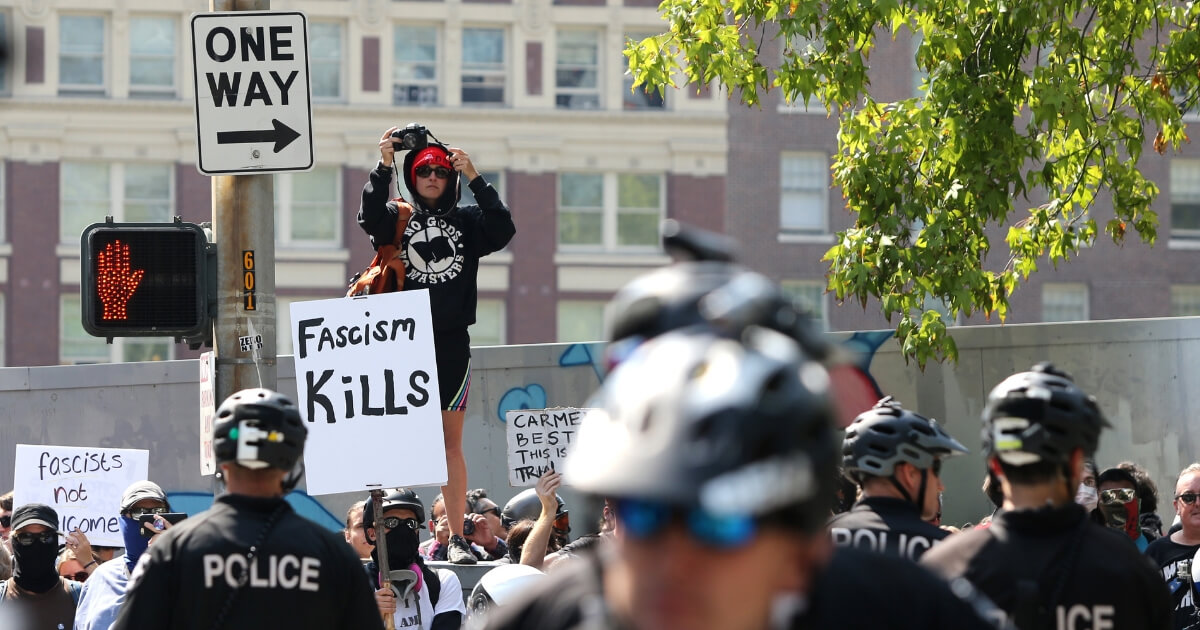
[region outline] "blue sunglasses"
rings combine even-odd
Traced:
[[[617,514],[627,535],[637,539],[647,539],[661,534],[666,527],[676,520],[682,521],[690,535],[701,543],[718,548],[735,548],[749,543],[757,531],[755,519],[751,516],[739,515],[730,516],[713,514],[700,508],[683,508],[663,503],[624,498],[616,503]]]

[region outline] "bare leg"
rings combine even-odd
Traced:
[[[452,535],[462,535],[462,531],[466,504],[465,494],[467,489],[467,472],[462,443],[462,439],[465,411],[448,411],[442,410],[443,427],[448,473],[448,482],[442,489],[448,526]]]

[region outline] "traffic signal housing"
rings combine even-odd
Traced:
[[[173,223],[115,223],[110,216],[106,221],[88,226],[81,235],[81,302],[83,327],[90,335],[107,338],[161,336],[172,337],[198,347],[201,342],[211,346],[212,322],[215,316],[216,251],[200,225],[182,222],[177,216]]]

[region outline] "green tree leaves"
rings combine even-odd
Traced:
[[[637,85],[674,86],[677,75],[690,83],[721,82],[746,105],[757,105],[766,90],[777,89],[790,102],[818,101],[839,118],[838,151],[831,172],[856,220],[854,227],[840,233],[823,259],[829,264],[828,288],[837,298],[867,305],[873,297],[895,329],[905,354],[919,363],[958,356],[947,321],[977,312],[1004,322],[1013,290],[1046,260],[1055,266],[1095,241],[1099,228],[1092,216],[1098,193],[1108,191],[1114,216],[1102,228],[1118,244],[1131,230],[1148,243],[1156,239],[1157,217],[1150,207],[1159,190],[1137,168],[1149,137],[1156,152],[1176,148],[1188,139],[1181,111],[1195,107],[1200,93],[1200,3],[1147,0],[1027,0],[1005,3],[994,0],[793,0],[786,4],[765,0],[664,0],[658,9],[670,26],[666,33],[629,44],[626,53]],[[895,37],[905,31],[921,40],[914,59],[926,76],[920,96],[893,102],[876,102],[868,79],[869,59],[880,37]],[[1006,247],[991,260],[987,227],[1007,226]],[[761,57],[760,42],[772,37],[781,39],[783,62]]]

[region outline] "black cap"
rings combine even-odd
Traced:
[[[59,520],[57,512],[50,506],[39,503],[30,503],[18,507],[13,511],[11,521],[11,529],[14,533],[21,528],[30,525],[39,524],[47,527],[58,533],[58,526]]]

